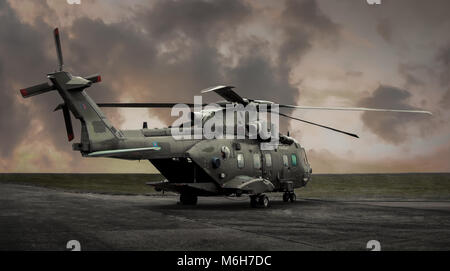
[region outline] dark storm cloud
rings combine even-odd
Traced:
[[[437,66],[439,70],[439,74],[438,74],[440,81],[441,86],[443,87],[445,92],[442,96],[440,103],[443,109],[448,110],[450,107],[450,51],[450,44],[447,45],[439,49],[436,55],[435,59],[438,64]]]
[[[440,66],[440,80],[442,85],[447,87],[450,83],[450,43],[446,46],[441,48],[438,52],[436,56],[436,60]]]
[[[244,1],[233,0],[225,1],[196,1],[158,1],[150,8],[140,9],[127,19],[114,23],[106,23],[100,19],[93,19],[82,16],[60,29],[62,46],[66,69],[75,75],[102,74],[103,81],[87,91],[98,102],[117,101],[121,98],[132,101],[151,102],[165,101],[192,102],[193,95],[198,95],[200,89],[219,84],[234,84],[242,96],[272,100],[282,103],[292,103],[297,100],[298,88],[290,83],[289,77],[293,67],[301,61],[302,56],[312,48],[315,41],[320,40],[336,44],[339,28],[321,12],[315,1],[310,0],[298,1],[288,0],[280,17],[270,23],[273,30],[282,33],[281,40],[276,41],[280,46],[271,51],[267,45],[271,42],[265,37],[254,35],[242,35],[238,30],[248,27],[248,21],[266,20]],[[48,25],[39,14],[32,23],[23,23],[6,1],[0,1],[0,28],[0,84],[2,98],[0,102],[0,131],[9,131],[1,136],[2,142],[0,153],[5,157],[21,142],[32,118],[38,116],[44,128],[40,135],[51,140],[58,150],[75,155],[68,146],[61,114],[51,112],[61,100],[55,92],[30,98],[33,110],[17,102],[18,86],[25,87],[44,82],[46,73],[56,70],[56,61],[52,29],[59,24],[59,18],[47,17],[56,25]],[[227,57],[219,49],[225,44],[233,50],[230,54],[237,58],[237,64],[230,66]],[[166,110],[151,110],[169,125],[171,121]],[[32,3],[51,13],[55,11],[44,1]],[[107,110],[108,114],[117,125],[121,120],[118,112]],[[204,99],[211,101],[221,99],[217,95],[211,94]],[[79,131],[79,123],[74,121],[75,128]]]
[[[337,42],[338,33],[339,27],[323,14],[319,8],[316,1],[310,0],[301,1],[293,0],[287,0],[282,15],[280,26],[284,33],[285,39],[280,49],[280,63],[292,64],[299,60],[312,46],[313,40],[319,38],[326,41]]]
[[[55,52],[52,34],[52,27],[41,21],[39,17],[31,24],[22,23],[7,2],[2,2],[0,8],[1,51],[0,72],[2,97],[0,110],[1,116],[0,126],[2,133],[1,155],[5,157],[12,151],[30,128],[29,124],[32,117],[38,115],[44,126],[44,136],[49,136],[54,144],[71,152],[67,145],[65,131],[60,114],[51,111],[60,101],[56,93],[37,96],[30,99],[36,112],[30,112],[29,107],[17,104],[18,86],[25,87],[46,81],[46,74],[54,70],[56,66],[56,58],[50,56]],[[208,71],[213,71],[216,57],[211,60],[212,64],[204,67],[205,70],[193,69],[195,63],[186,63],[173,67],[160,59],[153,61],[156,53],[154,48],[157,44],[139,33],[139,29],[133,28],[133,23],[125,23],[106,25],[100,20],[93,20],[83,17],[74,22],[72,26],[61,29],[63,51],[67,70],[77,75],[86,75],[99,72],[105,75],[106,81],[96,85],[88,92],[96,101],[107,98],[117,102],[119,96],[128,91],[126,88],[118,89],[112,86],[125,78],[131,78],[130,82],[140,82],[153,71],[158,71],[151,79],[163,86],[170,85],[171,77],[179,77],[182,68],[200,76],[210,77]],[[192,61],[207,61],[208,51],[197,47],[197,55],[193,54]],[[155,96],[164,100],[164,95],[158,95],[162,93],[167,93],[167,89],[157,87]],[[186,84],[180,84],[177,88],[171,89],[174,93],[172,97],[176,97],[177,92],[182,92]],[[35,4],[42,5],[44,9],[51,10],[44,1]],[[198,90],[198,86],[191,88],[187,89]],[[79,126],[78,122],[74,122],[75,127]],[[166,22],[170,22],[170,18],[165,18]],[[131,90],[129,96],[134,96]],[[237,16],[230,16],[232,20]],[[147,89],[152,86],[148,84]],[[148,68],[148,73],[144,71]]]
[[[440,103],[441,103],[441,104],[444,108],[445,109],[449,109],[450,107],[450,89],[448,89],[443,96],[443,97]]]
[[[313,47],[313,43],[319,40],[324,44],[332,45],[328,47],[337,47],[339,32],[339,26],[334,23],[325,15],[322,12],[318,6],[316,1],[312,0],[299,1],[295,0],[287,0],[281,18],[279,28],[283,31],[284,39],[279,49],[278,56],[278,76],[274,77],[286,87],[276,88],[277,102],[282,103],[294,103],[298,98],[299,92],[294,89],[294,86],[289,85],[289,76],[294,66],[299,63],[302,57]],[[282,131],[290,128],[284,122],[282,117],[281,127]],[[294,112],[288,109],[288,112]]]
[[[376,26],[376,30],[379,35],[387,42],[391,42],[392,40],[392,27],[389,21],[385,19],[383,20],[381,20]]]
[[[293,67],[299,63],[304,55],[313,47],[313,43],[320,40],[322,44],[326,44],[330,47],[336,47],[338,41],[339,27],[326,16],[322,12],[318,6],[316,1],[310,0],[301,1],[293,0],[287,0],[277,27],[283,32],[283,39],[277,53],[278,57],[276,72],[273,77],[263,79],[271,82],[259,82],[271,87],[267,93],[267,87],[262,86],[261,89],[266,89],[267,96],[273,97],[276,90],[276,102],[290,104],[295,103],[298,99],[299,93],[294,86],[289,84],[289,77]],[[290,129],[289,124],[285,118],[280,118],[280,128],[282,132]],[[254,59],[249,58],[242,62],[245,67],[254,62]],[[296,112],[293,110],[285,110],[289,115]],[[266,94],[259,91],[260,95]],[[279,84],[278,88],[275,84]],[[247,83],[252,84],[252,82]]]
[[[79,67],[89,67],[95,70],[100,70],[105,76],[105,84],[111,86],[117,95],[137,101],[161,101],[192,102],[193,95],[198,95],[200,90],[209,86],[223,83],[221,56],[217,44],[224,35],[232,35],[236,28],[250,13],[249,8],[238,1],[160,1],[155,4],[152,9],[142,10],[130,21],[110,24],[106,24],[99,20],[92,20],[85,18],[75,21],[70,30],[74,37],[70,40],[71,54]],[[114,101],[115,97],[103,92],[96,100],[102,96],[103,100]],[[154,111],[162,120],[169,120],[167,112]],[[112,85],[120,85],[119,89]]]
[[[23,141],[32,140],[38,144],[47,139],[59,150],[74,155],[78,155],[71,151],[71,147],[67,143],[67,138],[63,122],[63,118],[60,112],[54,113],[53,109],[63,100],[54,92],[26,99],[32,105],[20,104],[20,98],[19,89],[46,82],[47,73],[55,71],[57,65],[55,47],[52,35],[53,27],[44,22],[41,17],[37,17],[32,24],[23,23],[7,1],[1,1],[0,6],[0,63],[2,67],[0,77],[0,90],[1,94],[0,105],[0,120],[1,140],[0,153],[4,159],[11,156],[11,152]],[[31,124],[33,120],[42,124],[42,131],[36,132]],[[53,10],[43,1],[37,1],[33,3],[49,11]],[[78,122],[74,122],[74,127],[79,128]],[[63,41],[63,54],[65,49]]]
[[[337,40],[337,27],[326,16],[322,14],[315,1],[287,1],[281,18],[272,24],[274,28],[283,32],[280,48],[275,52],[277,61],[273,63],[270,58],[270,52],[266,45],[268,41],[260,37],[241,37],[238,32],[248,21],[258,19],[259,14],[242,1],[159,1],[150,9],[139,11],[132,21],[109,24],[84,18],[75,21],[71,29],[74,38],[70,40],[71,52],[75,61],[79,61],[78,66],[96,67],[108,75],[114,81],[129,78],[130,87],[119,90],[134,100],[159,101],[192,102],[193,95],[198,95],[200,89],[219,84],[233,84],[242,96],[274,100],[281,103],[291,103],[297,100],[298,89],[289,82],[290,70],[312,46],[313,41],[318,39]],[[223,43],[230,44],[233,55],[238,56],[237,65],[230,67],[219,49]],[[170,122],[169,112],[162,110],[153,110],[151,114],[156,114],[160,119]],[[213,94],[204,98],[213,101],[221,98]],[[103,99],[112,100],[104,94]]]
[[[1,158],[7,158],[11,156],[11,152],[23,141],[32,140],[38,144],[47,138],[58,150],[75,155],[67,141],[67,137],[64,127],[62,114],[58,112],[54,113],[53,109],[62,101],[56,92],[52,92],[26,99],[31,105],[23,104],[19,102],[22,98],[19,93],[19,89],[46,82],[46,74],[56,70],[57,64],[55,47],[52,34],[53,27],[44,22],[39,15],[32,24],[23,23],[7,1],[0,1],[0,121],[1,140],[0,151]],[[67,35],[63,32],[62,42],[64,56],[67,64],[70,54],[67,49]],[[38,121],[44,128],[37,134],[31,124],[33,120]],[[49,11],[53,10],[43,1],[37,1],[32,3],[44,9]],[[79,122],[74,122],[75,129],[79,128]],[[69,63],[69,69],[72,68]]]
[[[396,144],[403,142],[407,139],[408,134],[407,127],[411,125],[419,126],[420,122],[429,119],[429,117],[421,114],[416,114],[380,112],[375,113],[369,112],[362,113],[362,120],[366,127],[385,141]],[[387,108],[413,110],[419,110],[419,109],[408,104],[408,99],[412,96],[409,91],[391,86],[386,86],[380,85],[372,94],[370,97],[364,98],[359,101],[359,105],[364,107],[379,108]]]
[[[408,86],[423,86],[424,84],[423,80],[419,77],[424,75],[425,74],[430,73],[429,69],[423,66],[401,63],[400,65],[399,63],[398,71],[401,76],[405,79],[407,87]]]
[[[365,74],[361,71],[347,71],[346,74],[346,76],[356,77],[360,77],[364,75]]]
[[[251,7],[247,5],[242,1],[236,0],[202,1],[196,0],[194,1],[158,1],[150,11],[146,11],[138,15],[143,22],[152,38],[161,42],[171,40],[181,34],[183,34],[188,38],[195,42],[213,44],[220,41],[220,36],[232,32],[252,13]]]
[[[23,138],[29,129],[28,108],[18,103],[16,97],[19,93],[17,87],[22,82],[29,84],[36,80],[42,81],[45,80],[45,71],[41,79],[37,77],[36,73],[42,72],[42,64],[48,61],[42,54],[35,54],[32,49],[43,50],[46,45],[40,38],[40,33],[31,27],[21,23],[14,12],[6,1],[0,1],[0,91],[1,95],[0,104],[0,128],[1,134],[0,155],[3,157],[10,155],[11,152]],[[29,72],[33,70],[37,72],[33,74]]]

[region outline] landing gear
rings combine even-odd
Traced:
[[[293,191],[291,194],[290,192],[289,199],[291,203],[292,203],[296,201],[296,195]]]
[[[284,192],[283,197],[283,202],[289,202],[287,201],[294,202],[296,201],[296,194],[293,192]]]
[[[260,206],[265,208],[269,207],[270,204],[269,199],[266,195],[261,195],[260,197],[259,195],[258,201]]]
[[[180,199],[179,203],[182,205],[196,205],[198,200],[198,199],[197,195],[189,194],[180,194]]]
[[[266,208],[270,206],[270,202],[268,197],[266,195],[262,194],[258,195],[251,195],[250,198],[250,203],[253,208],[259,207]]]

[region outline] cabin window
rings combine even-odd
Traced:
[[[261,158],[260,154],[255,153],[254,155],[253,153],[253,158],[254,168],[257,169],[261,169]]]
[[[242,153],[238,153],[237,156],[237,164],[238,168],[244,168],[244,155]]]
[[[266,153],[265,156],[265,163],[266,167],[270,167],[272,166],[272,162],[271,155],[270,153]]]
[[[291,157],[291,162],[292,166],[297,166],[297,158],[296,154],[292,154]]]
[[[290,166],[289,165],[288,159],[287,155],[283,155],[282,158],[283,162],[283,166],[286,167]]]

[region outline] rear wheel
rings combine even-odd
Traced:
[[[187,194],[180,194],[180,204],[185,205],[196,205],[198,200],[198,199],[197,195]]]

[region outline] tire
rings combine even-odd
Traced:
[[[289,194],[285,192],[283,195],[283,202],[288,202],[289,200]]]
[[[296,200],[296,194],[295,193],[291,193],[289,196],[289,199],[291,203],[295,202]]]
[[[261,207],[266,208],[270,206],[270,202],[268,197],[266,195],[262,195],[258,198],[258,202]]]

